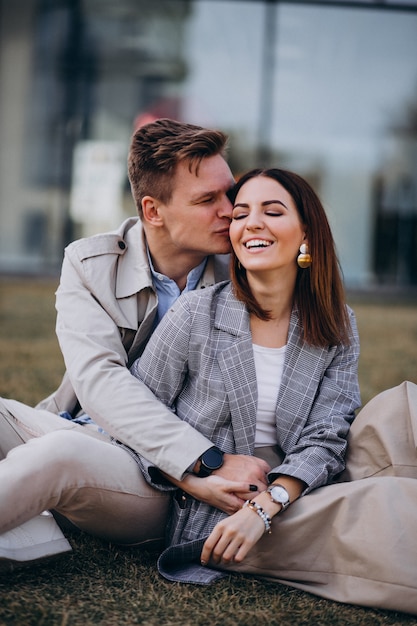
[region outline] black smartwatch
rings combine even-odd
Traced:
[[[203,453],[199,459],[201,464],[199,470],[197,474],[198,477],[206,477],[212,474],[212,472],[220,468],[223,464],[223,452],[217,447],[213,446]]]

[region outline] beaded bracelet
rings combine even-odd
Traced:
[[[259,515],[263,522],[265,526],[265,533],[267,532],[271,535],[271,518],[257,502],[248,500],[244,503],[242,508],[249,508]]]

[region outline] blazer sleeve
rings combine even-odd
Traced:
[[[324,363],[322,375],[312,402],[310,410],[299,436],[293,438],[289,437],[290,445],[285,451],[285,458],[282,464],[271,471],[269,477],[272,481],[280,474],[295,476],[307,484],[304,494],[335,479],[345,467],[345,456],[347,445],[347,436],[356,411],[360,405],[360,394],[358,380],[359,339],[355,317],[350,309],[351,332],[350,345],[340,345],[329,349],[327,358]]]
[[[101,427],[116,439],[122,442],[177,479],[181,479],[188,468],[206,450],[212,445],[202,434],[180,419],[158,400],[144,384],[134,378],[127,367],[127,355],[121,339],[120,329],[109,309],[113,304],[109,302],[105,307],[94,294],[100,281],[111,283],[112,277],[107,275],[111,269],[98,259],[96,270],[89,275],[73,247],[67,250],[63,265],[60,284],[57,293],[57,333],[69,378],[82,407]]]

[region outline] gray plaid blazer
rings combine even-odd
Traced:
[[[184,293],[167,313],[154,333],[142,356],[132,367],[132,373],[143,381],[159,399],[208,438],[226,453],[254,455],[257,403],[257,384],[248,312],[243,304],[234,297],[229,281],[202,291]],[[283,374],[276,406],[277,443],[283,454],[283,462],[271,471],[270,480],[277,474],[286,474],[299,478],[307,484],[306,493],[333,480],[343,470],[347,434],[360,400],[357,372],[359,341],[354,314],[349,308],[351,324],[351,342],[349,346],[312,347],[303,342],[298,314],[294,307],[291,317]],[[169,548],[162,554],[159,563],[161,573],[169,579],[189,582],[206,583],[221,574],[198,565],[202,543],[225,513],[187,496],[187,499],[173,498],[173,510],[168,531]]]

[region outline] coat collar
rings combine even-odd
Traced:
[[[123,223],[120,232],[120,242],[123,242],[125,246],[124,253],[120,256],[118,266],[116,282],[116,298],[126,298],[135,294],[148,287],[152,287],[152,281],[147,256],[145,239],[142,224],[139,218],[134,218]]]
[[[219,295],[215,319],[215,327],[236,336],[248,336],[251,341],[250,328],[250,321],[249,314],[244,303],[238,300],[233,293],[233,288],[231,282],[224,287]]]

